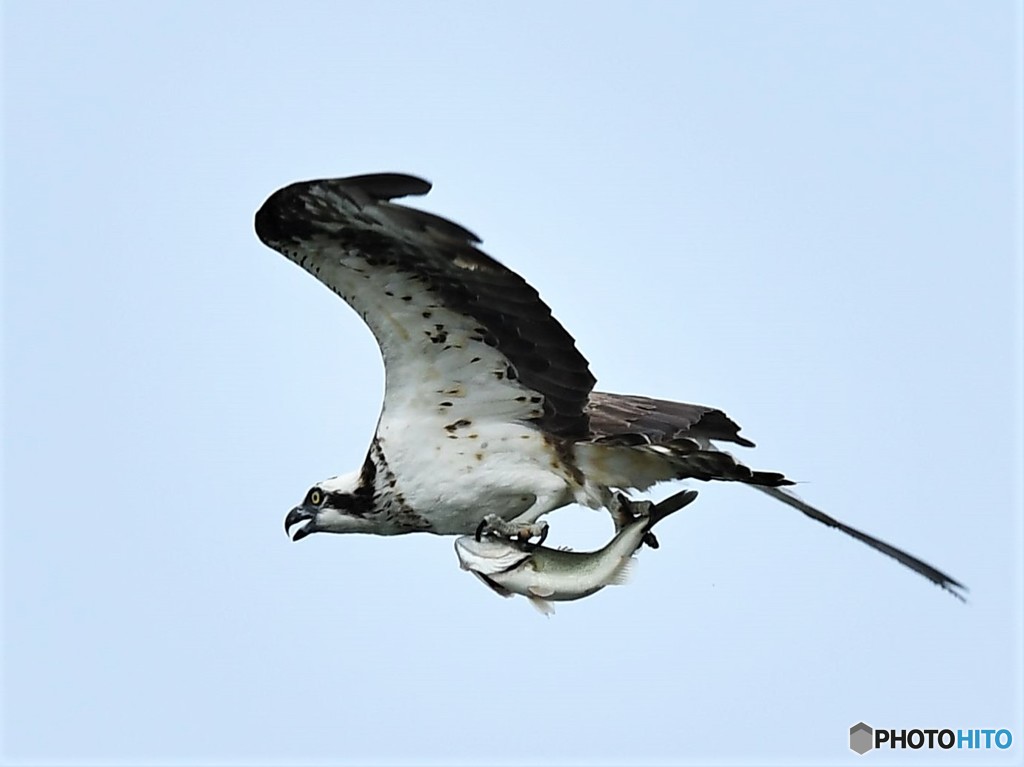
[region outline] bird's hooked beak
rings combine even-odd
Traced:
[[[300,505],[295,507],[289,511],[284,520],[284,527],[286,534],[288,534],[293,542],[298,541],[317,531],[316,522],[318,510],[304,505]],[[292,533],[291,530],[295,525],[302,525]]]

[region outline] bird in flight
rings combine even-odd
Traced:
[[[596,381],[575,342],[526,280],[479,249],[480,238],[461,226],[436,215],[392,202],[397,198],[428,193],[432,185],[411,175],[387,173],[293,183],[273,193],[255,215],[255,230],[261,241],[307,271],[351,306],[369,327],[380,346],[385,368],[384,406],[364,461],[357,470],[317,482],[286,516],[285,527],[295,541],[317,532],[391,535],[420,532],[448,535],[544,536],[548,524],[540,517],[570,503],[616,511],[621,491],[642,491],[668,480],[734,481],[750,485],[884,553],[958,596],[961,583],[914,556],[822,513],[785,488],[793,483],[780,473],[750,469],[715,444],[721,442],[753,447],[726,413],[712,407],[594,391]]]

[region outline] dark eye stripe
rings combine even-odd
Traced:
[[[372,511],[373,505],[373,497],[372,492],[369,494],[356,494],[341,492],[335,492],[327,494],[324,506],[340,510],[345,512],[354,516],[364,516]]]

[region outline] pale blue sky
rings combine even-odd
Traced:
[[[9,763],[759,763],[861,764],[846,744],[848,726],[1012,728],[1012,753],[870,753],[863,763],[1020,762],[1022,751],[1021,3],[935,2],[589,4],[349,3],[20,3],[3,3],[3,758]],[[634,581],[540,617],[521,599],[502,601],[458,569],[450,538],[322,536],[291,544],[281,522],[311,483],[361,462],[379,409],[383,370],[371,335],[344,304],[253,236],[252,214],[272,190],[294,180],[387,170],[422,174],[437,186],[421,203],[482,235],[485,250],[531,280],[577,340],[603,388],[723,407],[759,445],[745,460],[802,480],[801,495],[843,520],[905,548],[972,587],[966,607],[893,561],[743,486],[698,486],[702,497],[660,529],[662,550],[643,552]],[[606,516],[573,508],[549,517],[555,542],[599,546],[611,531]]]

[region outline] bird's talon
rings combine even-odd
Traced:
[[[528,551],[532,551],[540,547],[547,538],[549,530],[549,525],[545,522],[539,522],[521,529],[518,537],[523,548]],[[538,537],[537,542],[529,542],[532,537]]]
[[[541,546],[547,538],[549,530],[549,526],[546,522],[544,523],[540,523],[541,527],[538,540],[535,545],[537,547]]]
[[[494,514],[488,514],[477,526],[474,537],[477,542],[485,535],[506,539],[513,539],[520,545],[531,550],[541,545],[547,537],[549,527],[546,522],[536,522],[532,524],[518,524],[507,521]],[[529,542],[534,538],[538,538],[535,544]]]

